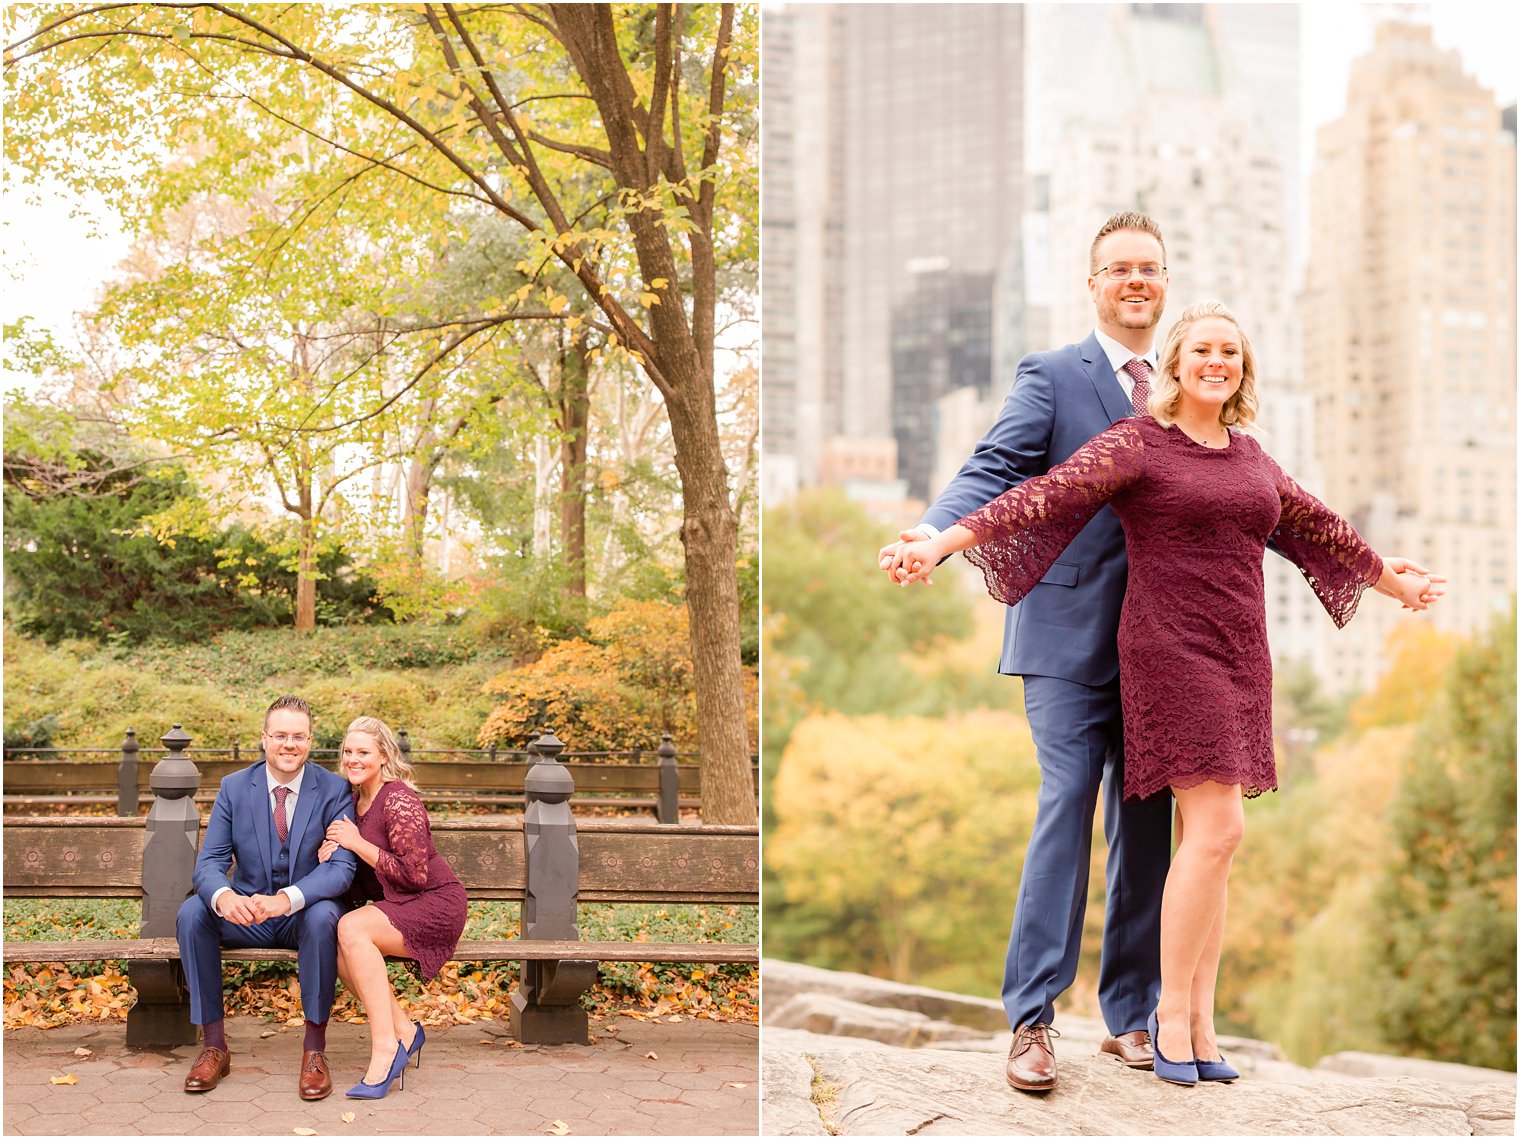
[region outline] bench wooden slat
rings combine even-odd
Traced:
[[[510,940],[462,940],[452,958],[457,961],[536,960],[554,959],[603,961],[759,964],[758,945],[733,943],[696,944],[653,942],[522,941]],[[169,938],[50,942],[6,942],[3,955],[6,964],[64,963],[100,960],[177,960],[180,955],[176,940]],[[296,961],[296,951],[280,949],[229,949],[223,951],[224,960],[247,961]]]
[[[0,800],[5,808],[18,811],[31,806],[63,806],[116,805],[118,796],[99,794],[13,795],[8,792]],[[488,806],[523,806],[524,796],[469,790],[461,791],[423,790],[421,796],[427,804],[454,804]],[[642,796],[618,797],[576,797],[576,807],[593,808],[618,808],[653,810],[659,804],[657,799]],[[700,809],[701,799],[681,795],[677,803],[683,809]],[[208,804],[214,801],[214,794],[199,793],[196,797],[197,803]],[[142,794],[138,805],[151,805],[154,797],[150,794]]]
[[[758,831],[756,827],[681,824],[663,825],[647,820],[594,820],[579,821],[577,830],[580,853],[580,899],[584,902],[759,904]],[[15,897],[140,897],[142,851],[146,833],[143,818],[75,818],[10,816],[4,822],[5,893]],[[521,818],[476,818],[436,822],[432,829],[438,847],[475,900],[521,900],[526,882]]]

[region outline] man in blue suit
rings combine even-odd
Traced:
[[[277,698],[264,715],[263,743],[266,760],[226,777],[221,783],[195,864],[192,893],[178,911],[177,936],[190,994],[191,1020],[203,1028],[203,1049],[185,1081],[185,1092],[207,1092],[230,1071],[222,998],[222,948],[296,948],[306,1028],[297,1089],[302,1099],[315,1100],[329,1096],[333,1087],[325,1058],[325,1034],[336,987],[337,926],[356,865],[352,852],[340,850],[324,863],[317,856],[329,824],[341,816],[352,817],[352,798],[348,781],[306,761],[312,745],[311,707],[296,695]]]
[[[1116,515],[1106,507],[1079,534],[1026,599],[1007,611],[1000,672],[1023,677],[1026,712],[1042,772],[1036,817],[1023,869],[1005,966],[1003,997],[1014,1039],[1006,1069],[1009,1085],[1024,1091],[1049,1091],[1057,1082],[1051,1031],[1055,1000],[1076,977],[1086,900],[1093,814],[1101,786],[1108,846],[1106,910],[1099,981],[1099,1003],[1110,1034],[1101,1049],[1132,1067],[1149,1067],[1154,1059],[1145,1023],[1160,990],[1160,906],[1170,855],[1171,796],[1164,792],[1145,800],[1123,801],[1122,737],[1116,631],[1128,573],[1123,534]],[[1166,252],[1158,224],[1141,213],[1119,213],[1105,221],[1091,245],[1088,288],[1096,310],[1096,330],[1080,343],[1024,356],[998,419],[917,526],[900,538],[930,537],[1025,479],[1044,473],[1115,422],[1144,410],[1157,360],[1154,339],[1167,294]],[[890,570],[897,543],[882,550],[882,567]]]

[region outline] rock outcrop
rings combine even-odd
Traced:
[[[1060,1084],[1044,1096],[1014,1092],[1004,1084],[1003,1069],[1009,1038],[998,1003],[768,959],[763,965],[763,1133],[777,1135],[869,1134],[1022,1135],[1082,1134],[1311,1135],[1507,1135],[1514,1134],[1515,1074],[1351,1052],[1327,1058],[1314,1070],[1293,1065],[1269,1042],[1225,1038],[1221,1048],[1246,1077],[1237,1083],[1176,1087],[1098,1054],[1104,1028],[1094,1021],[1062,1016],[1057,1044]]]

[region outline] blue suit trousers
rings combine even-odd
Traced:
[[[330,1017],[337,977],[337,923],[347,907],[330,898],[311,903],[299,911],[255,925],[238,925],[212,913],[198,895],[189,896],[177,913],[177,933],[190,997],[192,1022],[199,1025],[224,1018],[222,948],[296,948],[304,1018],[315,1023],[325,1023]]]
[[[1055,998],[1071,986],[1077,973],[1088,888],[1093,817],[1101,788],[1104,799],[1104,829],[1108,846],[1106,907],[1099,980],[1099,1003],[1109,1031],[1115,1035],[1143,1028],[1160,991],[1159,939],[1161,898],[1170,859],[1171,795],[1165,792],[1143,800],[1124,801],[1122,726],[1118,680],[1096,687],[1052,677],[1024,676],[1026,712],[1042,772],[1036,817],[1023,868],[1005,967],[1003,998],[1010,1025],[1053,1022]]]

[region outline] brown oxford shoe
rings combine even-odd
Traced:
[[[1154,1055],[1148,1031],[1141,1029],[1113,1036],[1106,1037],[1100,1046],[1100,1052],[1111,1055],[1128,1067],[1139,1069],[1151,1069],[1154,1061]]]
[[[184,1091],[188,1093],[203,1093],[214,1089],[222,1078],[230,1073],[230,1055],[228,1051],[212,1047],[205,1047],[201,1053],[184,1081]]]
[[[299,1095],[304,1100],[320,1100],[332,1094],[333,1086],[324,1053],[320,1051],[303,1051],[299,1082]]]
[[[1060,1035],[1048,1024],[1021,1025],[1015,1033],[1006,1067],[1006,1078],[1010,1086],[1021,1091],[1040,1092],[1052,1090],[1056,1084],[1056,1072],[1052,1036]]]

